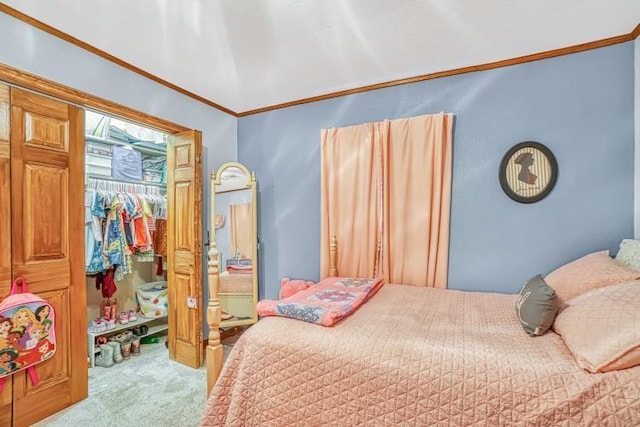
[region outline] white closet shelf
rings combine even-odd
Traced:
[[[121,331],[133,328],[137,326],[157,321],[167,321],[167,316],[155,318],[145,318],[141,316],[138,316],[137,320],[129,322],[126,324],[122,324],[118,323],[114,329],[112,329],[97,333],[93,332],[88,332],[88,352],[90,360],[90,367],[94,367],[95,363],[95,355],[99,353],[100,349],[95,346],[95,338],[99,336],[111,336]],[[153,335],[168,329],[168,323],[160,323],[160,324],[149,326],[148,333],[136,337],[141,338],[148,336]]]
[[[130,147],[142,153],[154,156],[167,156],[167,151],[160,146],[157,149],[146,145],[142,146],[135,143],[129,143],[122,141],[112,140],[90,135],[85,135],[85,141],[89,141],[96,142],[104,144]]]
[[[89,179],[99,180],[106,181],[123,183],[130,184],[149,186],[157,187],[162,188],[166,188],[166,184],[146,181],[128,180],[127,179],[115,178],[103,175],[95,174],[85,174],[85,177]]]
[[[157,325],[149,327],[148,332],[145,334],[140,335],[136,335],[137,338],[144,338],[144,337],[153,335],[163,331],[168,330],[168,324],[164,324],[160,325]],[[99,354],[100,352],[100,348],[96,347],[94,350],[94,354]],[[106,332],[113,332],[111,331],[107,331],[102,334],[106,334]]]

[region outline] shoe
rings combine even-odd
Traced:
[[[106,331],[107,329],[105,324],[101,318],[97,318],[97,319],[92,320],[88,327],[88,332],[91,333],[101,333]]]
[[[117,316],[116,314],[117,312],[117,299],[115,299],[111,302],[110,303],[110,314],[109,318],[115,320],[116,320]]]
[[[124,360],[128,360],[130,358],[131,354],[131,340],[127,340],[127,341],[120,343],[120,345],[122,356]]]
[[[137,320],[137,312],[133,311],[134,310],[129,310],[127,314],[128,314],[128,320],[129,322],[133,322]]]
[[[115,341],[111,341],[107,343],[107,345],[113,348],[113,359],[114,363],[119,363],[123,361],[123,357],[122,355],[120,343],[119,343]]]
[[[140,325],[140,336],[146,335],[147,334],[149,329],[147,325]]]
[[[100,353],[95,359],[95,366],[109,367],[113,366],[114,362],[114,347],[108,345],[102,344],[104,345],[100,345]]]
[[[99,347],[100,345],[107,344],[108,342],[107,337],[103,336],[99,336],[97,337],[96,338],[96,347]]]
[[[103,318],[103,321],[107,330],[112,330],[116,328],[116,323],[115,319],[107,319]]]
[[[120,334],[113,336],[109,338],[109,341],[114,341],[120,343],[124,342],[127,338],[124,333],[120,333]]]
[[[119,335],[114,335],[110,337],[109,337],[108,341],[113,341],[120,342],[120,340],[121,334],[117,334]]]
[[[144,344],[152,344],[159,343],[160,341],[160,339],[158,337],[154,336],[149,336],[141,338],[141,343]]]
[[[139,356],[140,354],[141,345],[140,338],[133,338],[131,341],[131,355],[134,356]]]
[[[126,324],[130,321],[129,320],[127,312],[121,312],[118,317],[118,320],[120,324]]]
[[[112,318],[111,315],[111,302],[108,300],[104,301],[104,299],[101,304],[101,309],[102,317],[108,319]]]

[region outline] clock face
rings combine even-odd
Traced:
[[[526,141],[516,145],[509,150],[502,159],[499,176],[501,185],[506,194],[512,199],[522,203],[531,203],[541,200],[551,191],[555,184],[557,177],[557,164],[554,156],[547,147],[539,143],[531,141]]]

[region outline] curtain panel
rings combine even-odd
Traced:
[[[329,245],[331,235],[337,236],[340,250],[337,255],[337,268],[341,275],[352,277],[374,277],[378,276],[380,229],[379,189],[381,169],[381,139],[374,124],[363,125],[323,130],[321,136],[321,264],[322,279],[327,276],[329,269]]]
[[[328,275],[329,259],[329,242],[332,235],[336,235],[338,242],[338,272],[341,276],[384,277],[385,282],[446,288],[447,280],[451,192],[453,115],[440,113],[322,131],[321,162],[322,179],[321,184],[321,277]]]
[[[383,273],[386,282],[422,286],[446,288],[447,281],[451,192],[452,136],[453,115],[440,113],[390,121],[387,126],[383,146],[383,243]]]

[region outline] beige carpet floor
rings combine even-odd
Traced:
[[[164,342],[142,345],[140,356],[131,358],[110,368],[98,367],[89,369],[89,397],[74,405],[35,424],[38,427],[66,427],[71,426],[94,427],[121,427],[125,426],[146,427],[180,426],[181,427],[198,426],[206,403],[206,367],[193,369],[170,360]],[[224,346],[225,358],[232,347]]]

